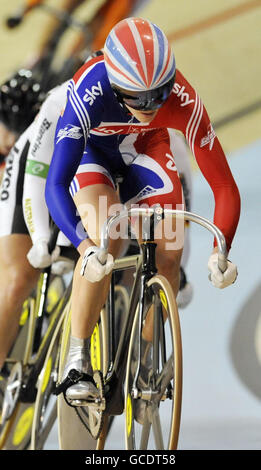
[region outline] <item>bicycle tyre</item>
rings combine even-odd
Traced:
[[[159,368],[148,381],[152,390],[155,394],[153,399],[134,398],[132,389],[137,363],[135,356],[135,346],[137,337],[138,317],[139,313],[137,309],[130,340],[126,372],[125,393],[125,441],[126,449],[147,449],[155,448],[161,450],[165,449],[172,450],[177,449],[181,415],[182,389],[182,347],[179,317],[176,301],[171,287],[167,279],[160,275],[156,275],[146,283],[145,292],[145,297],[149,289],[153,294],[145,309],[143,320],[144,320],[151,305],[156,303],[164,308],[167,318],[165,322],[161,319],[153,340],[153,350],[158,350]],[[143,417],[142,424],[138,423],[135,416],[139,399],[139,407],[143,405]],[[164,423],[160,422],[161,410],[165,403],[170,404],[171,410],[163,415]],[[167,434],[167,443],[165,446],[163,437]],[[164,360],[164,348],[168,349]],[[156,387],[151,386],[153,379]],[[169,423],[167,432],[167,419]],[[165,332],[168,327],[168,333]]]
[[[25,450],[30,447],[31,433],[34,414],[35,401],[22,402],[19,397],[10,417],[0,426],[0,450]],[[20,319],[20,328],[15,342],[10,352],[9,358],[7,360],[7,365],[10,369],[9,376],[16,364],[21,364],[22,368],[29,367],[34,363],[32,348],[33,340],[32,333],[35,329],[36,314],[35,312],[37,301],[35,296],[29,296],[24,303]],[[52,316],[55,312],[55,308],[61,295],[65,287],[60,277],[54,276],[47,290],[47,322],[48,326],[52,321]],[[39,279],[37,286],[36,292],[40,292],[42,288],[41,279]],[[8,378],[3,383],[1,388],[4,395]],[[23,372],[22,370],[21,381],[23,380]],[[9,366],[8,360],[11,361]]]
[[[53,394],[53,390],[57,380],[59,363],[59,357],[62,327],[62,325],[64,320],[65,310],[60,318],[58,323],[52,336],[52,339],[46,355],[44,366],[39,376],[37,387],[37,394],[35,403],[35,407],[32,426],[31,439],[31,450],[42,450],[50,432],[57,418],[57,399]]]
[[[18,399],[9,418],[0,425],[0,450],[23,450],[27,449],[30,443],[31,426],[33,417],[34,407],[33,403],[23,403]],[[28,330],[30,329],[29,323],[34,309],[34,298],[29,297],[23,306],[20,321],[20,328],[15,342],[10,352],[9,358],[11,357],[14,361],[7,363],[8,375],[2,378],[1,383],[2,395],[4,399],[6,387],[8,383],[8,379],[16,362],[22,364],[25,352],[25,345],[27,341]]]
[[[91,435],[88,429],[88,412],[87,407],[70,407],[65,401],[63,395],[58,395],[58,423],[59,445],[61,450],[88,450],[103,449],[106,436],[106,432],[107,420],[105,420],[104,426],[99,439],[95,440]],[[93,367],[96,363],[103,371],[107,366],[108,361],[107,354],[108,347],[105,344],[107,340],[106,329],[106,314],[102,310],[100,323],[95,328],[92,339],[93,345],[91,355]],[[67,307],[67,311],[62,335],[61,348],[58,380],[61,380],[65,364],[68,351],[70,332],[70,303]]]

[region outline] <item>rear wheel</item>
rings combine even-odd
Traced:
[[[9,357],[6,361],[4,367],[4,373],[1,377],[0,381],[1,387],[1,404],[0,437],[0,450],[23,450],[27,449],[30,443],[31,431],[34,409],[34,403],[22,403],[20,400],[20,395],[23,379],[24,370],[23,361],[25,353],[25,347],[30,329],[34,313],[34,298],[28,298],[24,303],[20,319],[19,331],[15,343],[10,352]]]
[[[140,372],[135,385],[135,380],[138,361],[138,347],[137,343],[138,333],[138,318],[139,312],[137,311],[134,323],[130,342],[126,374],[125,403],[126,416],[125,439],[127,449],[168,449],[172,450],[177,448],[180,424],[182,391],[182,350],[179,317],[176,302],[170,285],[164,277],[156,275],[147,283],[145,295],[146,300],[143,315],[144,322],[153,311],[153,340],[147,360],[141,365]]]
[[[45,287],[46,274],[42,273],[39,279],[35,293],[25,301],[21,312],[19,330],[14,344],[7,359],[4,367],[5,375],[0,378],[0,394],[1,414],[0,437],[0,449],[9,450],[23,450],[28,448],[30,444],[33,419],[34,415],[35,401],[34,388],[34,383],[29,387],[25,386],[28,375],[35,365],[35,352],[37,355],[37,348],[33,346],[37,328],[37,314],[39,305],[47,294],[47,302],[39,337],[37,343],[39,348],[42,340],[47,330],[56,318],[56,306],[64,291],[65,287],[62,279],[58,276],[54,276],[51,281],[46,292]],[[46,340],[47,347],[51,337],[51,333]],[[25,400],[21,395],[27,395]]]

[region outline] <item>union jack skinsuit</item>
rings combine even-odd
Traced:
[[[100,56],[86,63],[75,75],[69,85],[66,105],[62,115],[59,119],[56,132],[54,153],[49,171],[46,188],[46,200],[51,214],[55,222],[77,248],[84,237],[77,232],[77,226],[79,222],[72,196],[81,188],[91,184],[103,183],[115,187],[115,174],[120,173],[124,176],[120,189],[122,203],[135,202],[144,202],[176,205],[183,202],[182,191],[175,165],[175,148],[173,153],[170,148],[170,129],[175,129],[183,134],[196,160],[201,171],[213,191],[215,202],[214,223],[223,231],[229,250],[237,226],[240,212],[240,196],[220,143],[214,131],[205,108],[199,96],[178,69],[176,73],[176,79],[169,97],[149,124],[139,122],[119,103],[111,87],[104,61],[104,57]]]

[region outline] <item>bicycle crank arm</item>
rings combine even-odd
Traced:
[[[70,402],[69,402],[71,406],[80,407],[88,407],[96,410],[97,411],[104,411],[106,407],[106,402],[104,398],[101,399],[99,398],[95,400],[94,401],[81,399],[79,400],[70,400]]]

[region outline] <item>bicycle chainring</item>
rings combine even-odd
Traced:
[[[10,372],[4,394],[3,402],[2,407],[2,411],[1,424],[10,418],[14,410],[19,399],[22,386],[23,374],[23,368],[21,362],[17,362],[12,368]]]
[[[89,416],[89,429],[92,436],[96,441],[98,439],[103,427],[104,417],[104,412],[106,405],[105,400],[104,389],[104,385],[102,373],[100,371],[96,370],[93,375],[93,378],[95,382],[100,395],[95,404],[91,404],[88,406]]]

